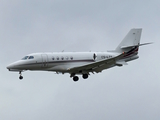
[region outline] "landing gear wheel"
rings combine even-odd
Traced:
[[[79,80],[79,77],[78,76],[74,76],[73,78],[73,82],[74,80],[75,82]]]
[[[87,79],[88,78],[88,74],[83,74],[83,77],[82,75],[83,79]]]
[[[23,76],[20,76],[19,79],[22,80],[23,78]]]

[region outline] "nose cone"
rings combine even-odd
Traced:
[[[17,71],[16,68],[15,64],[13,63],[11,64],[9,64],[6,68],[10,71]]]
[[[9,64],[6,68],[9,69],[11,69],[15,66],[13,64]]]
[[[6,68],[10,71],[20,71],[19,68],[19,64],[18,63],[20,62],[14,62],[16,63],[9,64]]]

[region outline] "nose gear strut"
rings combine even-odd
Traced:
[[[23,78],[21,71],[19,71],[19,76],[20,74],[19,79],[22,80]]]

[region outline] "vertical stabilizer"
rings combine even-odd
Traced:
[[[138,46],[140,42],[141,35],[142,29],[140,28],[136,29],[131,29],[122,41],[118,46],[115,51],[117,52],[121,52],[130,50],[131,49],[135,46]]]

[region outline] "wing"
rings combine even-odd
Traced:
[[[123,53],[118,55],[115,57],[108,59],[104,59],[100,61],[91,63],[89,64],[84,65],[76,67],[70,68],[68,70],[69,73],[81,73],[85,72],[89,73],[90,72],[95,72],[93,71],[97,72],[101,72],[102,70],[110,67],[114,65],[113,64],[115,65],[117,60],[118,60],[122,57],[123,57],[125,53],[123,51]]]

